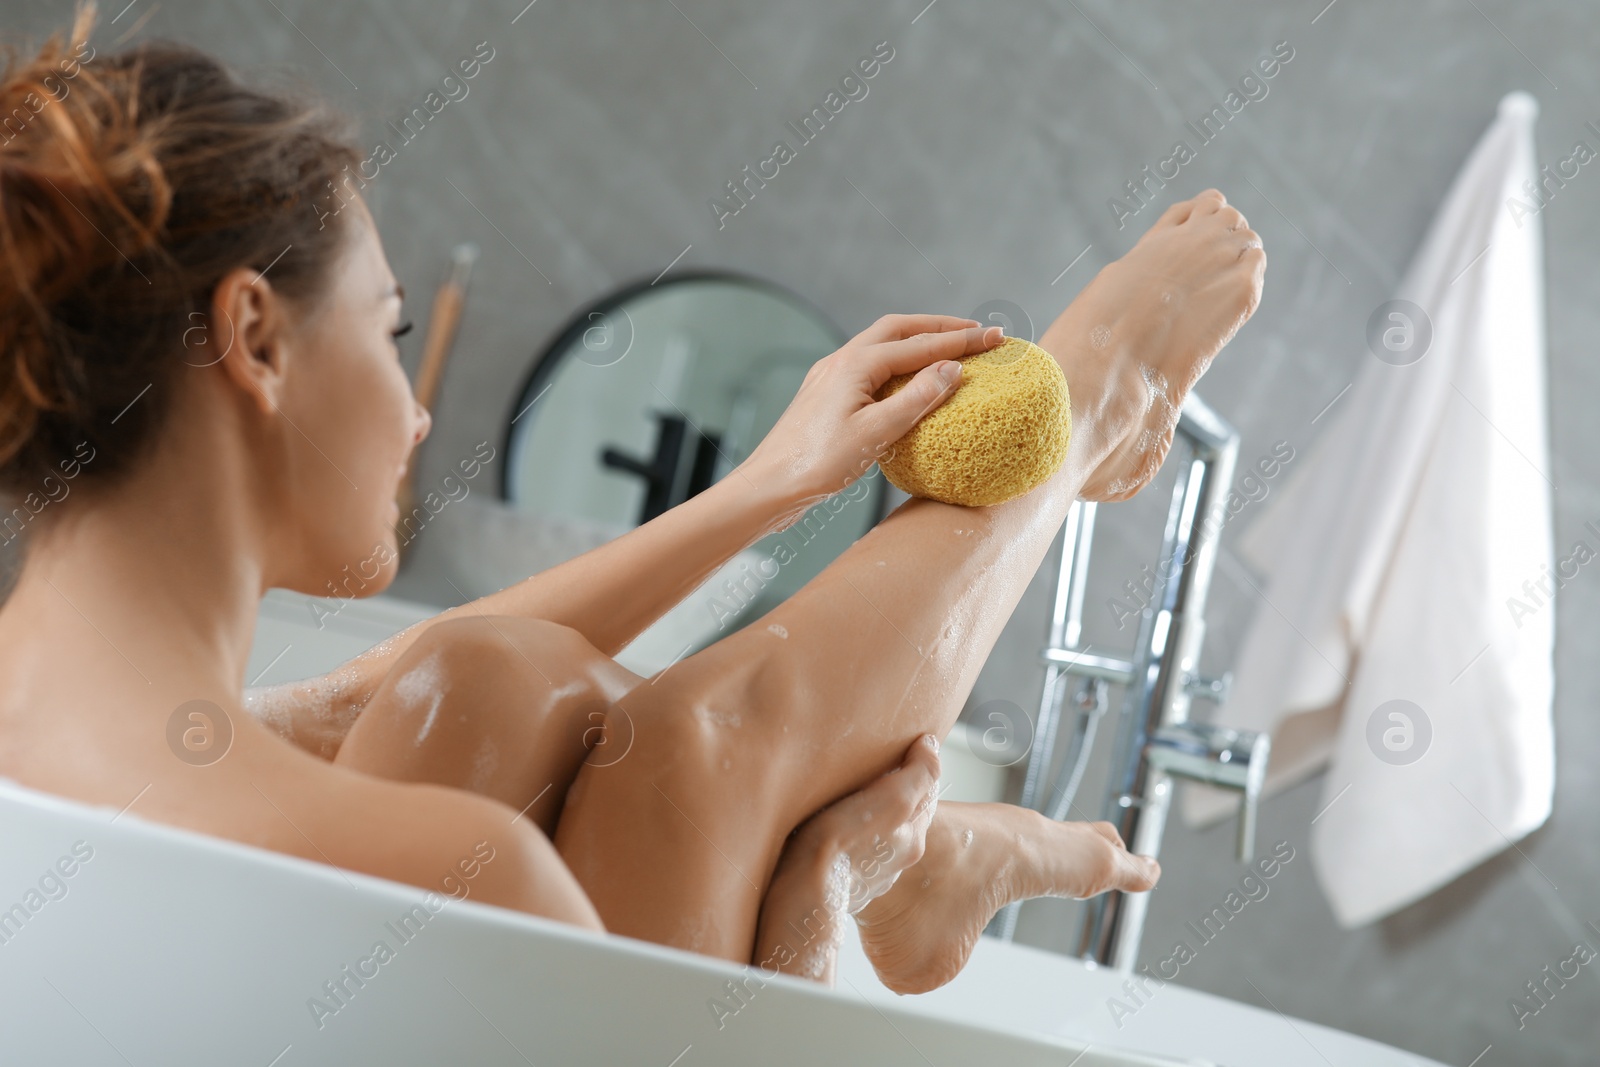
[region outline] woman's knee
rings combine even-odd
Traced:
[[[426,776],[477,774],[490,753],[505,768],[509,758],[533,745],[580,744],[582,730],[565,721],[583,712],[582,704],[604,705],[605,692],[588,678],[573,630],[544,620],[502,617],[472,616],[441,620],[425,629],[396,661],[346,742],[356,742],[345,762],[397,768],[405,765]],[[469,782],[446,782],[471,788]]]
[[[528,696],[547,689],[569,694],[576,687],[588,687],[601,694],[616,695],[637,679],[595,648],[578,630],[549,620],[511,616],[471,615],[441,620],[421,632],[390,673],[397,677],[405,671],[435,672],[455,686],[502,689],[510,685]]]
[[[531,679],[549,682],[548,663],[541,669],[540,662],[549,658],[548,649],[563,643],[569,628],[544,620],[479,615],[454,617],[436,622],[421,632],[393,667],[392,676],[408,671],[431,670],[456,683],[469,683],[482,677],[511,678],[527,674]]]
[[[416,745],[477,726],[500,703],[499,694],[525,689],[530,680],[538,684],[537,676],[515,656],[513,648],[481,619],[444,620],[424,630],[397,660],[381,684],[373,705],[386,708],[393,724],[404,724]]]

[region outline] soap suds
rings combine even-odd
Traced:
[[[1091,347],[1095,349],[1101,349],[1109,345],[1112,339],[1112,333],[1109,327],[1102,324],[1094,327],[1091,331],[1089,336]]]
[[[1174,411],[1175,407],[1170,398],[1166,381],[1163,376],[1148,365],[1140,367],[1141,376],[1146,384],[1149,395],[1149,403],[1147,408],[1159,408],[1164,424]]]
[[[394,685],[395,695],[408,704],[421,703],[430,693],[439,691],[441,679],[438,667],[439,655],[436,651],[421,663],[402,674]]]
[[[787,629],[780,624],[774,623],[768,625],[767,630],[782,639],[786,639],[788,635]]]
[[[255,698],[247,690],[243,702],[246,709],[248,711],[279,734],[287,737],[292,735],[292,713],[290,704],[286,701],[271,706]]]
[[[443,700],[443,692],[435,693],[430,706],[427,715],[415,740],[415,745],[420,746],[427,738],[431,732]]]
[[[974,839],[974,832],[970,827],[964,831],[962,838],[962,848],[970,847]]]
[[[469,789],[474,792],[483,792],[491,781],[499,765],[498,754],[493,738],[488,735],[481,739],[473,760],[473,766],[469,778]]]
[[[439,666],[440,654],[435,652],[415,667],[405,672],[396,682],[394,688],[395,695],[407,708],[415,708],[427,701],[428,708],[425,718],[414,740],[414,744],[419,747],[429,736],[437,719],[445,695],[442,674]]]
[[[738,711],[724,712],[710,708],[702,709],[701,715],[704,720],[719,727],[732,727],[736,728],[742,725],[742,719]]]
[[[691,951],[703,951],[702,947],[707,943],[710,932],[716,928],[715,917],[708,911],[696,916],[684,915],[679,922],[679,936],[676,944]]]
[[[825,885],[822,909],[826,914],[823,936],[812,939],[809,918],[806,924],[807,936],[787,969],[790,973],[815,980],[823,979],[843,942],[844,926],[839,917],[850,912],[853,874],[849,857],[841,852],[836,858],[829,871]]]

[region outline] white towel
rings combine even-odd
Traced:
[[[1419,331],[1406,352],[1406,319],[1382,318],[1377,330],[1391,330],[1384,360],[1367,354],[1350,390],[1335,402],[1322,433],[1240,541],[1241,552],[1266,578],[1237,662],[1233,692],[1218,718],[1230,726],[1275,731],[1269,793],[1331,764],[1310,833],[1314,866],[1338,921],[1348,928],[1379,919],[1431,892],[1538,827],[1550,814],[1553,791],[1553,606],[1543,589],[1553,586],[1550,468],[1547,443],[1540,215],[1524,181],[1537,182],[1532,133],[1538,103],[1521,92],[1509,94],[1455,181],[1395,295],[1424,309],[1432,334],[1424,352]],[[1237,802],[1190,788],[1184,810],[1192,823],[1230,814]]]

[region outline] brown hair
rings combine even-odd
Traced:
[[[211,325],[208,305],[216,284],[233,268],[270,269],[272,287],[292,299],[309,299],[319,291],[339,245],[342,226],[326,225],[317,204],[345,168],[360,160],[344,119],[317,102],[245,87],[217,60],[190,46],[157,40],[98,56],[87,40],[96,12],[92,1],[80,7],[66,43],[55,33],[36,53],[21,60],[8,48],[0,75],[0,494],[26,494],[90,446],[95,457],[82,474],[100,480],[126,470],[155,435],[182,365],[201,366],[219,359],[232,337],[229,324]]]

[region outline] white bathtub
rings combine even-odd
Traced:
[[[643,943],[588,933],[468,900],[449,902],[430,915],[421,890],[143,821],[0,784],[0,832],[7,844],[0,867],[0,908],[12,909],[0,945],[0,1063],[111,1065],[483,1064],[749,1064],[769,1061],[921,1063],[906,1039],[910,1035],[939,1063],[968,1063],[997,1052],[1013,1064],[1063,1064],[1063,1045],[1000,1035],[893,1006],[884,1015],[851,992],[833,993],[797,980],[776,979],[746,995],[747,1006],[719,1023],[707,1003],[728,997],[724,983],[747,977],[741,969]],[[390,946],[391,960],[361,965],[380,940]],[[64,871],[48,887],[28,900],[48,871]],[[332,998],[323,983],[341,980],[344,996]],[[399,922],[418,905],[428,917]]]
[[[985,939],[958,980],[924,997],[897,998],[879,984],[851,938],[836,991],[782,976],[763,980],[746,969],[634,940],[585,932],[469,900],[442,902],[418,889],[154,823],[0,782],[0,1064],[294,1067],[303,1064],[628,1064],[642,1067],[854,1063],[924,1067],[980,1063],[1096,1067],[1211,1062],[1239,1067],[1399,1067],[1427,1062],[1346,1034],[1167,984],[1119,1030],[1104,1009],[1107,997],[1122,996],[1121,976],[1048,953]],[[345,631],[364,618],[378,629],[404,626],[408,609],[377,603],[343,620]],[[260,664],[280,654],[287,633],[275,624],[263,627]],[[287,640],[331,645],[331,624]],[[375,963],[380,940],[389,957]]]
[[[837,991],[783,976],[755,982],[747,969],[629,939],[593,934],[469,900],[429,903],[418,889],[117,814],[0,782],[0,1063],[83,1067],[347,1064],[629,1064],[661,1067],[774,1063],[908,1065],[988,1064],[1111,1067],[1172,1062],[1121,1050],[1143,1048],[1243,1067],[1324,1064],[1376,1067],[1422,1062],[1360,1039],[1168,985],[1118,1034],[1105,1032],[1103,1000],[1119,990],[1117,975],[1087,970],[1075,961],[985,939],[964,975],[932,995],[897,999],[877,983],[857,949],[847,951]],[[392,957],[371,963],[380,940]]]

